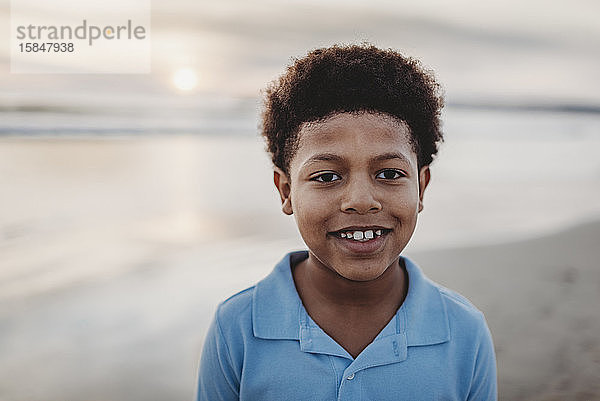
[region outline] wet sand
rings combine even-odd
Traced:
[[[210,246],[168,250],[160,257],[149,255],[137,259],[130,270],[92,281],[80,282],[52,291],[3,303],[0,313],[1,336],[0,393],[5,400],[144,400],[189,399],[193,396],[196,366],[203,337],[217,301],[265,276],[284,252],[295,247],[293,241],[264,241],[248,238]],[[600,223],[593,223],[539,239],[492,246],[416,253],[411,255],[433,279],[466,295],[485,313],[494,337],[498,360],[500,400],[600,400],[600,285],[599,250]]]
[[[486,315],[495,343],[499,372],[500,400],[600,400],[600,286],[600,221],[570,228],[550,236],[527,241],[482,247],[427,252],[414,255],[433,279],[468,296]]]
[[[217,302],[264,277],[285,252],[302,247],[292,219],[282,215],[270,180],[268,159],[259,153],[263,145],[254,139],[235,140],[185,138],[88,140],[3,139],[0,143],[0,351],[0,400],[22,401],[137,400],[192,399],[194,392],[196,368],[204,334]],[[469,297],[486,315],[496,343],[501,400],[600,400],[600,265],[600,221],[590,218],[588,223],[581,219],[545,234],[515,235],[512,241],[485,240],[493,245],[454,246],[451,240],[447,250],[434,250],[439,242],[426,242],[430,234],[439,238],[450,235],[454,222],[446,218],[436,231],[433,223],[442,221],[435,193],[431,193],[414,241],[407,250],[431,278]],[[433,184],[452,189],[454,182],[441,179]],[[474,244],[482,243],[471,235]]]

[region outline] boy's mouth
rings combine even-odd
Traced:
[[[359,242],[367,242],[387,234],[393,230],[379,227],[374,228],[360,229],[349,228],[329,233],[339,238],[342,238],[352,240]]]

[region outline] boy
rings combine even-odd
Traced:
[[[400,254],[412,236],[430,177],[429,168],[442,137],[439,118],[442,102],[436,81],[418,63],[393,51],[367,46],[335,46],[314,51],[296,62],[268,89],[262,129],[274,166],[274,182],[281,197],[283,213],[295,216],[298,229],[309,250],[289,253],[264,280],[221,303],[208,333],[200,363],[198,400],[378,400],[496,400],[496,364],[491,337],[483,315],[463,297],[428,280],[415,263]]]

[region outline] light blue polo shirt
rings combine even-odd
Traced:
[[[288,253],[277,265],[272,273],[254,286],[235,295],[220,304],[206,338],[200,363],[197,399],[204,401],[230,400],[281,401],[309,400],[313,401],[346,400],[350,401],[423,400],[471,400],[492,401],[497,399],[496,365],[492,339],[482,313],[463,297],[429,280],[415,263],[402,256],[409,278],[408,294],[396,314],[372,342],[354,359],[312,320],[303,306],[293,282],[291,267],[308,256],[307,251]]]

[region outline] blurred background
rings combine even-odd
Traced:
[[[268,157],[258,131],[262,90],[296,58],[317,47],[365,41],[418,58],[435,73],[445,90],[444,132],[447,138],[432,168],[432,180],[415,234],[406,251],[432,278],[470,298],[486,315],[497,347],[500,400],[600,400],[600,222],[600,24],[600,3],[592,0],[394,1],[241,0],[152,2],[152,74],[95,74],[11,75],[7,35],[0,46],[0,400],[180,400],[194,398],[197,365],[205,332],[218,302],[264,277],[287,251],[304,247],[291,217],[281,214]],[[0,0],[0,22],[8,35],[10,0]]]

